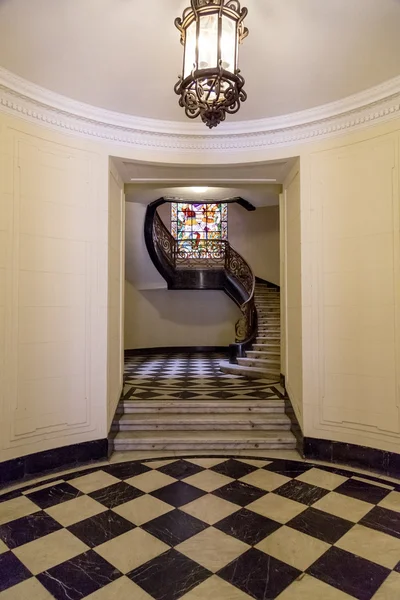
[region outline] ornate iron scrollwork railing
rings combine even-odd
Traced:
[[[171,266],[175,267],[176,263],[176,241],[164,224],[157,212],[156,212],[154,216],[153,227],[153,240],[154,244],[158,247],[165,257]]]
[[[226,261],[225,266],[226,270],[233,276],[244,289],[248,296],[247,300],[240,306],[243,316],[237,322],[235,327],[236,335],[236,343],[244,343],[251,335],[254,330],[256,317],[256,311],[254,299],[255,281],[255,277],[247,261],[227,243]]]
[[[203,240],[190,239],[186,240],[176,240],[176,266],[188,268],[224,268],[226,260],[227,246],[228,244],[226,240]]]

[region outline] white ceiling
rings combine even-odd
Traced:
[[[173,90],[182,63],[182,48],[173,21],[189,4],[189,0],[0,0],[0,65],[18,75],[39,85],[74,99],[100,107],[137,116],[179,121],[187,121]],[[237,115],[229,116],[230,120],[250,120],[286,114],[334,101],[369,88],[400,74],[400,0],[242,0],[250,11],[246,22],[251,32],[241,48],[241,68],[246,81],[248,100]]]

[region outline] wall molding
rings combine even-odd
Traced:
[[[367,90],[335,102],[299,112],[266,119],[226,123],[216,132],[206,131],[201,123],[164,121],[138,117],[106,110],[76,101],[36,85],[0,67],[0,111],[61,131],[81,137],[136,149],[158,149],[163,151],[196,153],[203,151],[227,151],[232,153],[277,147],[284,147],[337,136],[346,131],[352,131],[400,117],[400,76]]]

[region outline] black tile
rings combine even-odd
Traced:
[[[156,600],[177,600],[204,581],[210,577],[212,573],[206,569],[175,550],[171,549],[163,554],[148,562],[126,575]]]
[[[297,480],[293,480],[286,483],[282,486],[274,491],[274,493],[287,498],[310,506],[329,493],[329,491]]]
[[[19,546],[32,541],[61,529],[63,527],[45,512],[41,511],[30,515],[7,523],[0,526],[0,539],[4,541],[9,548],[13,549]]]
[[[90,547],[92,548],[112,539],[135,528],[133,524],[117,514],[114,511],[110,510],[71,525],[68,530]]]
[[[38,491],[26,494],[28,495],[26,496],[41,508],[45,509],[50,507],[76,498],[82,495],[80,491],[69,484],[64,482]]]
[[[143,495],[145,493],[124,482],[120,482],[93,492],[88,495],[100,503],[109,508],[113,508]]]
[[[208,524],[178,509],[176,509],[151,521],[142,526],[142,528],[165,543],[173,547],[181,543],[187,539],[199,533],[208,527]]]
[[[28,570],[18,559],[12,552],[6,552],[0,555],[0,592],[1,592],[33,576]]]
[[[103,468],[102,470],[113,476],[122,480],[124,480],[149,471],[152,469],[141,463],[137,462],[126,462],[124,463],[113,464]]]
[[[204,470],[204,468],[187,461],[183,460],[177,460],[177,461],[161,467],[158,470],[163,473],[170,476],[180,480],[190,476],[198,473]]]
[[[363,525],[395,537],[400,539],[400,513],[381,507],[376,506],[358,522]]]
[[[247,464],[241,462],[234,459],[230,459],[226,461],[215,466],[210,469],[220,474],[236,479],[238,479],[258,469],[257,467]]]
[[[250,545],[255,545],[281,527],[282,525],[268,518],[262,516],[244,508],[230,515],[214,525],[214,527],[233,537],[238,539]]]
[[[212,492],[214,495],[243,507],[267,494],[268,492],[256,487],[240,481],[234,481]]]
[[[252,548],[217,573],[218,576],[227,581],[257,600],[273,600],[294,581],[302,572],[256,549]]]
[[[294,478],[299,476],[313,468],[313,465],[308,465],[299,461],[281,460],[275,460],[275,461],[263,467],[264,470],[270,471],[287,477]]]
[[[390,493],[390,490],[378,486],[354,479],[350,479],[335,489],[335,492],[373,504],[377,504]]]
[[[394,569],[396,572],[400,573],[400,561],[399,561]]]
[[[389,574],[390,570],[386,568],[345,551],[335,547],[331,547],[328,551],[313,564],[307,571],[307,573],[359,600],[370,600],[377,590],[382,584]]]
[[[122,574],[114,567],[93,551],[89,551],[50,569],[38,575],[37,578],[48,591],[58,600],[78,600],[100,589],[106,585],[119,578]]]
[[[334,544],[346,533],[354,526],[354,523],[317,509],[310,507],[287,523],[287,526],[319,539],[330,544]]]
[[[175,507],[180,507],[203,496],[207,493],[182,481],[177,481],[177,482],[151,492],[151,495]]]

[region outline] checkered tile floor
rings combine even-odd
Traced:
[[[371,476],[360,476],[343,469],[321,467],[296,461],[217,457],[187,458],[116,463],[61,477],[0,496],[0,600],[77,600],[85,597],[94,600],[128,599],[139,600],[265,600],[278,598],[282,600],[342,600],[354,598],[361,600],[395,600],[400,598],[400,486]]]
[[[283,397],[277,380],[276,384],[270,380],[250,380],[244,377],[230,374],[225,374],[220,371],[220,364],[222,360],[226,360],[226,356],[219,354],[207,354],[195,353],[193,354],[163,354],[148,356],[139,356],[127,358],[125,365],[125,384],[122,400],[175,400],[230,399],[259,400],[271,398]]]

